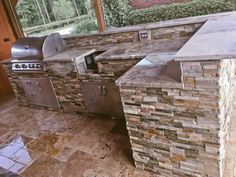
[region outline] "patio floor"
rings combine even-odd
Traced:
[[[159,175],[146,171],[137,169],[134,167],[130,145],[124,122],[110,119],[104,117],[92,115],[73,115],[18,106],[14,97],[5,97],[0,99],[0,177],[17,177],[18,175],[24,177],[140,177],[154,177]],[[236,176],[236,113],[235,111],[231,125],[231,133],[229,139],[229,150],[227,156],[225,172],[225,177],[231,177]]]

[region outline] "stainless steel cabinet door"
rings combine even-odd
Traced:
[[[81,87],[88,111],[92,113],[96,113],[101,114],[108,115],[120,118],[124,117],[123,109],[120,96],[119,89],[115,84],[103,83],[87,82],[83,82],[82,84],[81,82]]]
[[[38,105],[43,106],[57,108],[59,108],[59,105],[54,92],[50,79],[46,77],[34,78],[22,78],[24,77],[20,78],[23,89],[25,93],[27,99],[30,104]]]

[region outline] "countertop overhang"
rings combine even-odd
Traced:
[[[198,30],[195,34],[177,53],[175,57],[175,61],[186,61],[205,60],[209,60],[232,59],[236,59],[236,12],[232,12],[232,13],[226,16],[221,16],[210,19]]]
[[[214,18],[209,18],[203,25],[183,46],[180,50],[176,50],[176,54],[166,58],[166,62],[162,62],[161,58],[168,53],[157,54],[152,56],[153,60],[150,62],[146,62],[152,55],[148,55],[136,65],[133,67],[126,73],[117,80],[116,83],[119,86],[136,86],[155,87],[178,88],[182,88],[183,84],[181,81],[181,70],[180,63],[178,64],[174,62],[189,61],[193,61],[231,59],[236,59],[236,12],[231,12],[224,16],[214,16]],[[175,73],[177,77],[173,77],[169,75],[169,73],[165,71],[171,69],[173,70],[171,75]],[[173,63],[175,67],[173,69]]]
[[[183,84],[181,82],[181,71],[180,62],[176,61],[173,60],[176,52],[164,52],[162,53],[157,53],[154,55],[149,55],[144,58],[117,80],[116,79],[116,84],[119,86],[129,86],[150,87],[156,87],[177,88],[183,88]]]

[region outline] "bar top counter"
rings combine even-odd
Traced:
[[[228,58],[233,59],[231,58],[236,58],[236,47],[235,49],[236,43],[236,14],[235,12],[227,16],[218,17],[218,18],[209,19],[197,32],[183,47],[176,55],[175,60],[181,61],[198,60],[215,60]]]
[[[147,52],[143,60],[142,60],[125,74],[116,81],[117,85],[122,86],[140,86],[144,85],[152,87],[155,86],[165,85],[168,87],[174,87],[178,88],[182,85],[181,80],[181,71],[180,64],[176,64],[181,61],[192,61],[209,60],[232,59],[236,59],[236,13],[234,12],[226,16],[215,17],[206,21],[203,25],[190,39],[182,48],[178,50],[176,49],[172,51],[165,50],[159,50],[167,48],[172,45],[167,43],[166,44],[156,43],[156,50],[150,51]],[[129,56],[119,55],[114,55],[116,50],[113,49],[109,51],[113,58],[126,58]],[[97,59],[104,59],[109,58],[108,52]],[[163,62],[163,58],[166,58],[165,62]],[[172,70],[171,75],[168,71]],[[128,55],[129,51],[124,54]],[[149,58],[152,58],[150,62]],[[175,77],[171,76],[172,75],[175,75]]]

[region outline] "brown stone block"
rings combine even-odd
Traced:
[[[186,157],[182,155],[172,153],[170,159],[171,162],[174,163],[180,163],[178,162],[182,161],[186,160]]]
[[[136,123],[140,122],[140,116],[136,116],[128,114],[126,114],[126,118],[128,122],[131,122]]]
[[[164,134],[167,138],[168,139],[176,140],[177,138],[177,132],[176,131],[168,130],[164,130]]]
[[[185,149],[185,156],[188,158],[192,158],[193,159],[197,158],[199,154],[199,150],[193,149]]]
[[[155,111],[155,106],[151,105],[143,104],[141,104],[141,112],[146,113],[148,113],[152,111]]]
[[[176,97],[174,100],[174,105],[179,106],[183,106],[192,108],[196,108],[199,107],[200,103],[198,99],[199,98],[189,97]]]

